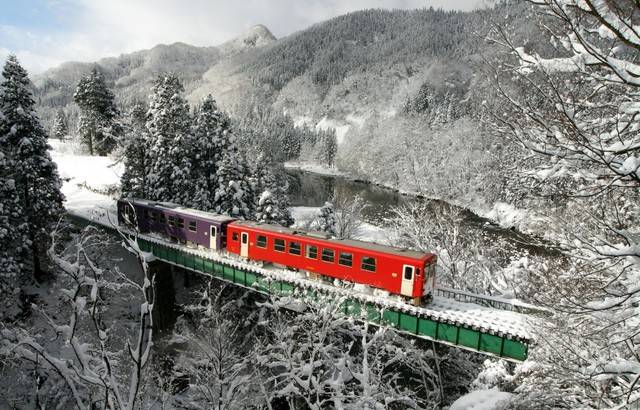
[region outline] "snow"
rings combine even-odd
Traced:
[[[104,194],[99,193],[118,185],[123,168],[121,164],[117,164],[109,157],[74,155],[69,153],[69,143],[57,141],[51,145],[52,139],[49,144],[54,148],[51,152],[52,158],[57,165],[60,176],[63,181],[62,191],[65,197],[65,209],[80,214],[89,219],[94,220],[102,215],[106,216],[105,209],[115,209],[114,199]]]
[[[284,164],[285,168],[290,169],[295,169],[310,173],[321,175],[345,177],[346,174],[334,167],[328,167],[327,165],[315,163],[305,162],[288,161]]]
[[[313,124],[313,118],[309,116],[297,116],[293,118],[294,127],[299,128],[306,126],[309,126]]]
[[[640,167],[640,157],[630,156],[623,162],[623,163],[620,169],[619,170],[620,173],[625,174],[630,174],[638,172]]]
[[[335,130],[336,135],[338,144],[342,144],[345,136],[351,127],[351,125],[347,124],[346,125],[341,122],[335,120],[329,119],[325,115],[316,125],[316,129],[325,131],[331,129]]]
[[[363,222],[358,231],[358,234],[355,239],[386,245],[391,245],[388,231],[381,227],[369,223]],[[299,206],[290,208],[291,214],[295,221],[294,228],[304,228],[310,224],[313,220],[317,218],[320,213],[320,207],[309,207]]]
[[[500,227],[509,229],[515,227],[518,231],[533,234],[539,234],[549,239],[549,228],[553,226],[550,219],[537,214],[530,210],[519,209],[510,204],[501,202],[496,202],[490,210],[486,211],[478,208],[472,208],[471,210],[478,215],[497,223]]]
[[[346,121],[356,126],[360,129],[362,129],[366,121],[367,117],[363,116],[358,116],[353,114],[349,114],[345,117]]]
[[[290,210],[291,214],[295,221],[294,227],[300,227],[304,226],[309,222],[316,218],[320,211],[320,207],[311,207],[299,206],[297,207],[291,207]]]
[[[67,153],[61,153],[57,151],[52,151],[52,157],[58,167],[59,173],[62,179],[70,178],[69,183],[76,185],[86,185],[93,189],[102,190],[118,185],[123,171],[123,164],[115,164],[111,158],[107,157],[91,156],[75,155]]]
[[[501,392],[496,389],[491,389],[487,390],[479,390],[471,392],[459,398],[450,406],[449,410],[498,410],[507,409],[512,395],[511,393]]]
[[[272,195],[270,191],[264,191],[261,195],[258,202],[260,204],[258,205],[263,205],[268,199],[272,197]]]
[[[345,296],[413,314],[418,314],[449,322],[463,324],[492,333],[509,334],[522,339],[531,339],[527,316],[514,312],[488,308],[473,304],[461,302],[438,296],[426,307],[413,306],[396,296],[372,292],[368,289],[360,292],[350,284],[342,284],[338,287],[308,278],[302,273],[283,270],[272,267],[267,268],[255,263],[238,258],[234,255],[223,254],[205,249],[196,249],[174,244],[152,235],[139,235],[143,239],[175,248],[185,252],[255,272],[266,277],[290,282],[302,289],[321,289],[340,296]],[[63,190],[66,197],[65,207],[72,214],[108,226],[115,224],[115,200],[109,196],[90,191],[82,185],[78,185],[79,181],[93,188],[101,188],[112,185],[119,178],[111,159],[104,157],[85,157],[58,153],[54,151],[52,155],[58,165],[65,180]],[[380,228],[367,224],[362,235],[363,239],[383,242],[385,235]],[[309,216],[317,212],[317,208],[295,207],[290,210],[296,219]]]

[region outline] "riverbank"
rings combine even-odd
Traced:
[[[542,239],[546,241],[555,241],[558,237],[557,233],[552,231],[553,223],[552,219],[529,210],[517,208],[510,204],[502,202],[497,202],[493,204],[484,204],[478,201],[471,201],[448,199],[426,195],[418,191],[399,188],[388,183],[378,182],[370,178],[359,176],[355,176],[334,167],[313,163],[288,162],[283,165],[288,170],[296,170],[302,172],[326,177],[339,178],[345,181],[370,185],[382,189],[407,197],[423,200],[438,201],[463,209],[503,229],[515,230],[519,233]]]

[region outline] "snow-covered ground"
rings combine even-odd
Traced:
[[[62,191],[65,196],[65,207],[70,211],[90,215],[107,208],[114,208],[114,198],[99,192],[107,191],[119,183],[123,168],[121,164],[108,157],[89,156],[76,154],[77,146],[72,142],[61,142],[57,140],[48,141],[52,147],[51,155],[58,168],[59,173],[63,181]]]
[[[348,175],[334,167],[329,167],[323,164],[305,162],[289,161],[284,164],[285,168],[302,170],[302,171],[321,175],[346,177]]]
[[[487,390],[479,390],[471,392],[459,398],[450,406],[449,410],[499,410],[506,409],[512,396],[511,393],[502,392],[495,389],[491,389]]]
[[[390,245],[389,236],[388,231],[381,227],[366,222],[361,225],[355,238],[361,240],[387,245]],[[295,221],[294,228],[307,228],[313,220],[320,214],[320,207],[307,207],[299,206],[290,208],[293,217]]]

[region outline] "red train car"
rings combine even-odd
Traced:
[[[246,221],[236,221],[227,225],[227,251],[250,259],[273,263],[311,273],[363,284],[386,290],[394,294],[399,294],[411,299],[414,304],[419,304],[423,298],[430,295],[435,285],[435,273],[436,255],[407,250],[360,241],[332,239],[325,234],[305,231],[299,231],[277,226]]]

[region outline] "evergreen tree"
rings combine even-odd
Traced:
[[[320,231],[328,233],[332,235],[336,235],[336,227],[337,223],[334,206],[331,202],[325,202],[325,204],[321,207],[320,212],[316,220],[316,228]]]
[[[333,166],[338,147],[337,142],[336,133],[332,130],[325,130],[327,131],[322,131],[318,139],[318,144],[320,145],[318,151],[318,160],[326,165]]]
[[[224,152],[221,160],[217,165],[216,174],[217,184],[217,188],[215,192],[214,202],[215,206],[213,210],[218,213],[248,219],[252,219],[254,212],[254,193],[248,180],[248,169],[240,153],[234,148]]]
[[[63,111],[59,110],[56,116],[55,122],[51,133],[53,138],[63,141],[65,140],[68,133],[67,122]]]
[[[191,174],[196,153],[194,149],[194,139],[190,133],[190,118],[188,104],[182,96],[184,89],[179,79],[174,75],[162,75],[156,79],[151,98],[147,123],[147,127],[149,134],[149,163],[146,181],[147,197],[154,200],[169,201],[189,205],[193,196],[194,186]]]
[[[294,159],[300,156],[304,134],[304,129],[295,127],[294,123],[290,116],[271,109],[269,101],[260,98],[247,101],[235,109],[235,117],[237,121],[237,127],[239,131],[238,144],[243,151],[252,155],[261,155],[271,162],[283,162]]]
[[[125,137],[122,142],[123,148],[124,171],[121,178],[121,191],[123,197],[134,197],[147,198],[147,192],[145,183],[148,172],[149,162],[148,153],[149,149],[148,132],[146,127],[147,107],[142,101],[135,101],[127,115],[125,126]]]
[[[289,210],[289,199],[286,193],[286,184],[279,181],[273,171],[258,160],[257,165],[252,178],[254,182],[254,191],[260,195],[256,198],[256,220],[261,222],[285,226],[287,227],[292,225],[294,221]]]
[[[14,56],[9,56],[2,73],[3,80],[0,86],[0,116],[2,125],[0,132],[6,164],[15,170],[13,188],[10,178],[4,180],[3,188],[9,196],[3,199],[3,207],[8,206],[6,212],[15,220],[18,228],[15,239],[26,245],[21,260],[25,267],[30,267],[36,276],[41,273],[40,259],[50,242],[49,233],[63,212],[63,196],[60,191],[61,184],[55,163],[51,159],[48,151],[47,136],[35,113],[35,104],[30,88],[30,83],[26,72],[20,65]],[[18,217],[19,209],[16,204],[22,205],[22,217]],[[17,195],[17,204],[12,198],[14,190]],[[5,169],[3,173],[12,172]],[[5,219],[7,214],[2,214]]]
[[[196,111],[192,131],[196,156],[193,169],[194,193],[191,206],[204,210],[212,210],[216,209],[215,195],[218,185],[217,171],[218,165],[227,151],[236,149],[230,134],[230,122],[228,117],[219,110],[213,97],[209,95],[203,100],[201,105]]]
[[[7,293],[14,284],[15,279],[20,271],[20,256],[23,245],[21,235],[21,228],[24,228],[24,211],[20,205],[18,193],[16,189],[16,168],[11,157],[10,147],[7,140],[9,134],[2,131],[7,128],[0,115],[0,298],[4,299]]]
[[[90,155],[107,155],[114,149],[122,133],[122,128],[118,120],[119,113],[116,107],[113,94],[107,86],[97,67],[95,65],[89,75],[81,79],[74,94],[74,100],[80,109],[80,114],[78,132],[82,141],[87,145]]]

